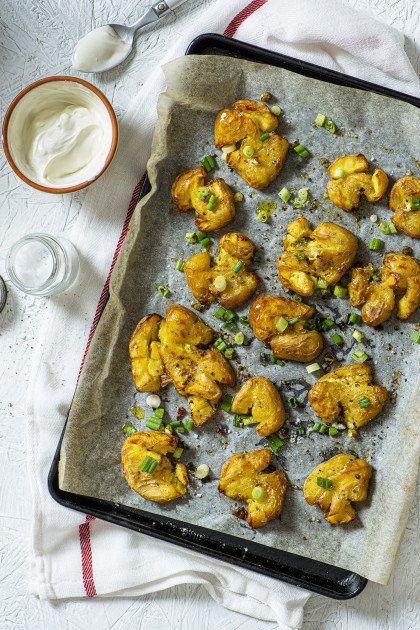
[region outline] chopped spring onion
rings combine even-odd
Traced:
[[[371,277],[373,281],[377,282],[379,281],[379,277],[376,273],[372,273],[370,277]]]
[[[351,354],[351,356],[356,362],[361,363],[367,360],[368,359],[368,355],[361,349],[358,349]]]
[[[186,239],[189,244],[192,244],[196,242],[195,233],[186,233]]]
[[[291,326],[299,322],[299,318],[294,318],[287,323]]]
[[[214,346],[221,352],[222,352],[227,349],[227,344],[220,338],[219,337],[220,341],[218,340],[219,343],[215,342]]]
[[[299,302],[303,301],[302,300],[302,296],[298,295],[300,294],[295,293],[293,297],[293,300]]]
[[[239,192],[236,192],[234,195],[234,202],[242,202],[244,198],[244,197],[243,193]]]
[[[298,430],[298,434],[300,435],[304,435],[305,433],[305,429],[302,427],[301,426]]]
[[[122,429],[123,433],[127,435],[132,435],[132,434],[137,432],[137,430],[131,422],[127,421],[124,425]]]
[[[225,313],[225,318],[228,322],[229,321],[235,320],[236,316],[236,314],[231,310],[227,310]]]
[[[413,331],[410,336],[410,340],[414,341],[415,342],[420,344],[420,331],[414,330]]]
[[[386,235],[390,233],[390,229],[388,223],[385,221],[381,221],[379,225],[379,230],[380,230],[382,234]]]
[[[263,210],[259,212],[257,216],[259,221],[264,223],[268,221],[269,216],[267,212]]]
[[[328,288],[328,286],[327,281],[323,278],[318,277],[317,280],[317,288],[324,289]]]
[[[185,433],[185,426],[184,428],[181,424],[181,426],[177,428],[178,433],[182,433],[181,434]]]
[[[203,248],[207,247],[210,243],[210,239],[209,238],[205,238],[200,241],[200,243]]]
[[[240,316],[239,318],[239,322],[243,325],[248,326],[250,326],[249,318],[245,316]]]
[[[363,339],[364,338],[364,334],[360,331],[356,329],[352,332],[352,334],[353,338],[358,342],[360,343]]]
[[[294,253],[296,254],[295,255],[298,259],[299,260],[304,260],[305,258],[305,256],[303,252],[298,251]]]
[[[287,329],[288,325],[288,321],[285,318],[281,317],[280,317],[276,324],[276,328],[279,332],[283,332]]]
[[[287,203],[291,196],[291,192],[285,187],[278,193],[278,196],[286,203]]]
[[[348,293],[347,288],[337,284],[334,288],[334,295],[340,298],[344,298],[346,297]]]
[[[314,122],[315,124],[319,126],[323,126],[325,121],[326,121],[326,116],[322,115],[324,114],[319,113],[316,118]]]
[[[267,132],[263,134],[262,134],[259,139],[261,142],[265,142],[269,137],[271,135]]]
[[[146,427],[156,431],[160,430],[162,424],[162,420],[154,417],[151,417],[147,423],[146,422]]]
[[[271,353],[270,358],[271,362],[281,366],[285,365],[284,364],[284,362],[280,359],[276,357],[273,353]]]
[[[199,231],[196,235],[199,242],[201,243],[202,241],[203,240],[207,238],[207,234]]]
[[[155,409],[154,414],[156,418],[162,419],[164,414],[164,409],[159,407]]]
[[[140,466],[140,471],[145,472],[150,474],[154,471],[158,464],[158,460],[154,458],[147,455]]]
[[[272,435],[268,438],[268,446],[272,449],[275,454],[279,453],[281,448],[285,443],[284,441],[279,438],[276,434]]]
[[[327,430],[327,426],[322,424],[321,425],[321,426],[318,432],[322,434],[325,434]]]
[[[175,421],[170,422],[170,426],[174,427],[178,427],[181,426],[181,422],[179,420],[175,420]]]
[[[185,262],[182,259],[178,260],[175,269],[182,272],[184,271]]]
[[[295,397],[289,397],[288,399],[288,403],[291,408],[297,408],[297,402]]]
[[[317,371],[321,369],[321,367],[318,363],[314,363],[306,367],[306,369],[309,374]]]
[[[416,210],[420,210],[420,198],[412,197],[411,200],[411,209]]]
[[[206,206],[206,210],[210,211],[214,211],[215,207],[216,209],[216,205],[217,197],[214,195],[212,195],[209,200],[209,202]]]
[[[137,405],[134,405],[130,407],[130,411],[137,419],[142,420],[145,416],[145,410],[141,407]]]
[[[339,430],[335,427],[329,427],[329,429],[328,431],[330,436],[333,436],[337,435],[338,431]]]
[[[236,330],[236,325],[235,321],[231,320],[233,321],[227,321],[223,324],[223,328],[231,331]]]
[[[246,426],[258,423],[258,420],[256,420],[251,416],[247,417],[243,416],[242,419],[243,417],[244,426]]]
[[[227,348],[225,352],[225,356],[227,359],[231,359],[232,358],[234,353],[234,349],[232,348]]]
[[[360,314],[355,313],[351,313],[349,319],[349,323],[360,324],[362,320],[362,318]]]
[[[190,430],[194,428],[194,422],[192,420],[188,419],[186,420],[185,421],[185,425],[186,429]]]
[[[317,485],[324,488],[332,488],[333,486],[333,481],[330,479],[322,477],[317,477]]]
[[[397,233],[397,230],[395,226],[392,221],[389,221],[388,223],[389,229],[391,233]]]
[[[174,452],[173,455],[173,457],[177,459],[180,458],[184,450],[185,449],[181,447],[177,447]]]
[[[252,497],[255,501],[260,502],[264,499],[266,495],[266,492],[263,487],[257,486],[253,488],[252,493]]]
[[[244,265],[243,261],[238,261],[234,266],[232,270],[235,273],[239,273]]]
[[[226,278],[222,275],[220,275],[215,278],[213,283],[214,287],[217,291],[223,291],[227,288],[227,283]]]
[[[370,402],[368,398],[365,396],[363,396],[358,399],[358,403],[360,408],[365,408],[370,406]]]
[[[201,162],[207,172],[211,171],[216,165],[216,164],[212,156],[210,155],[207,156],[201,160]]]
[[[200,187],[197,191],[197,198],[200,200],[204,200],[209,196],[210,192],[209,188],[205,187]]]
[[[227,161],[227,155],[229,154],[225,153],[222,153],[220,157],[221,157],[221,160],[226,161]]]
[[[300,189],[298,193],[300,198],[301,199],[305,202],[306,202],[308,195],[308,189]]]
[[[313,431],[318,432],[319,432],[322,426],[322,424],[318,422],[315,422],[312,427]]]
[[[369,242],[368,248],[371,250],[372,250],[376,251],[380,249],[381,241],[380,239],[372,238],[371,238]]]
[[[310,155],[308,150],[305,148],[300,144],[297,145],[293,147],[296,152],[303,158],[307,158]]]
[[[223,402],[221,406],[222,409],[227,412],[230,412],[233,402],[234,398],[230,396],[231,397],[227,397]]]
[[[195,472],[195,477],[199,479],[203,479],[208,476],[209,472],[209,466],[205,464],[200,464],[202,465],[198,466]]]
[[[296,198],[294,199],[293,200],[293,204],[295,208],[301,208],[305,203],[304,201]]]
[[[235,338],[235,342],[237,345],[241,345],[244,343],[245,337],[243,333],[241,332],[240,332],[236,334]]]
[[[342,168],[340,168],[335,171],[335,178],[344,178],[345,174],[345,170]]]
[[[159,285],[158,288],[158,292],[164,297],[166,297],[169,293],[169,288],[162,286],[164,285]]]
[[[353,429],[349,429],[348,432],[348,437],[355,439],[357,438],[357,430]]]
[[[244,427],[244,423],[242,418],[241,415],[235,413],[233,421],[233,426],[242,428]]]
[[[324,123],[324,127],[331,133],[333,134],[336,133],[336,126],[334,122],[330,119],[327,118]]]
[[[226,153],[230,153],[236,150],[236,145],[234,144],[230,144],[232,145],[226,145],[222,147],[222,152],[228,154]]]
[[[270,111],[275,115],[279,115],[281,112],[281,108],[276,105],[275,105],[271,107]]]
[[[221,320],[222,319],[223,319],[227,311],[223,307],[219,307],[215,313],[214,312],[214,317],[215,317]]]
[[[332,336],[331,334],[331,339],[335,344],[339,344],[342,343],[342,339],[341,336],[336,333],[335,332]]]
[[[254,149],[252,146],[248,145],[246,145],[243,150],[244,153],[246,157],[252,157],[254,153]]]
[[[328,318],[322,322],[321,327],[323,331],[327,331],[331,329],[334,325],[334,321]]]

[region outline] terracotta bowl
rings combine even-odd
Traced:
[[[100,177],[108,167],[115,153],[118,140],[118,126],[115,113],[111,105],[103,93],[90,83],[82,79],[69,76],[59,75],[41,79],[31,84],[25,88],[14,98],[9,107],[4,118],[2,128],[2,138],[3,148],[7,159],[13,171],[27,184],[36,189],[46,192],[58,194],[71,192],[79,190],[87,186]],[[9,143],[8,132],[10,120],[16,106],[23,97],[31,91],[43,84],[57,81],[72,82],[82,85],[93,93],[102,103],[108,112],[111,124],[112,134],[111,142],[108,153],[104,158],[104,162],[103,166],[99,172],[89,179],[68,187],[54,187],[46,186],[41,183],[32,180],[27,174],[23,173],[21,169],[16,163],[11,154]]]

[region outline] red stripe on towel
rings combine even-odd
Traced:
[[[234,17],[228,25],[223,34],[228,37],[233,37],[241,24],[251,15],[258,9],[264,5],[268,0],[254,0],[251,2]]]
[[[86,516],[86,522],[79,526],[79,536],[81,552],[83,582],[87,597],[93,597],[97,595],[93,577],[93,569],[91,548],[90,539],[90,521],[95,520],[95,518],[91,516]]]

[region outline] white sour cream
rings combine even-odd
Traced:
[[[47,82],[36,87],[22,97],[15,107],[10,119],[8,130],[8,144],[13,160],[23,174],[36,183],[52,188],[66,188],[93,180],[103,168],[112,145],[112,126],[109,112],[99,97],[87,88],[77,83],[63,80]]]
[[[75,69],[84,72],[99,72],[111,66],[117,65],[126,57],[131,47],[120,38],[111,26],[103,26],[92,31],[80,40],[75,47],[72,60],[72,64]]]

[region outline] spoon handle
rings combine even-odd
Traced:
[[[175,9],[184,3],[187,0],[166,0],[166,3],[170,10],[171,8],[171,10]]]

